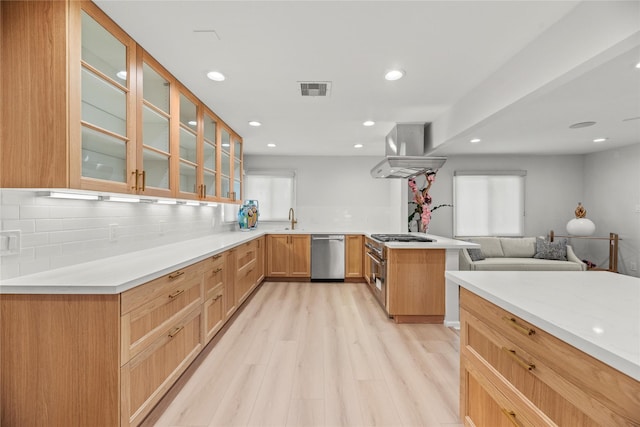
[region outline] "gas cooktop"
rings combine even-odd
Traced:
[[[371,236],[372,238],[381,242],[434,242],[435,240],[425,237],[413,234],[372,234]]]

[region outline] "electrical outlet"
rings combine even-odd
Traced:
[[[0,231],[0,255],[15,255],[20,253],[21,247],[21,230],[8,230],[6,231]]]
[[[632,261],[631,263],[630,261],[630,270],[633,271],[637,271],[637,263]]]
[[[118,237],[117,232],[117,228],[118,224],[109,224],[109,241],[116,241]]]
[[[160,235],[164,235],[166,232],[166,221],[161,220],[159,223],[159,233]]]

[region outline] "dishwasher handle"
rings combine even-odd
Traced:
[[[344,236],[312,236],[312,240],[317,241],[342,241],[344,240]]]

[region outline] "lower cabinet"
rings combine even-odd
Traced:
[[[636,381],[499,307],[462,288],[460,292],[461,320],[460,366],[461,372],[461,418],[465,425],[486,426],[582,426],[587,427],[640,425],[640,384]]]
[[[0,396],[0,425],[15,426],[50,425],[106,427],[139,425],[169,389],[261,281],[264,276],[264,263],[259,261],[265,247],[264,238],[251,241],[116,295],[0,295]]]
[[[267,244],[267,269],[266,276],[277,278],[310,278],[311,270],[310,235],[294,234],[286,234],[284,235],[268,235],[266,240]]]
[[[363,276],[363,241],[364,237],[361,235],[345,235],[345,279],[349,278],[354,279],[361,279]]]

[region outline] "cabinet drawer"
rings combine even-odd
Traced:
[[[530,357],[535,359],[538,364],[557,374],[565,382],[557,382],[552,379],[544,380],[553,388],[572,401],[575,406],[599,423],[606,425],[640,425],[640,403],[639,382],[590,356],[531,324],[462,288],[460,292],[460,307],[483,322]],[[567,393],[566,383],[581,391],[585,398]]]
[[[155,297],[124,314],[121,318],[121,364],[125,363],[149,345],[162,334],[167,325],[202,304],[202,284],[203,274],[199,268],[190,270],[168,282],[164,278],[153,281],[141,287],[150,289],[146,292]],[[157,292],[157,288],[162,288],[162,292]]]
[[[205,338],[205,344],[209,342],[221,328],[224,322],[224,317],[225,313],[223,304],[224,298],[224,284],[212,289],[213,297],[206,299],[203,305],[203,326],[204,330],[203,335]]]
[[[555,423],[562,426],[570,426],[595,427],[601,424],[606,419],[610,420],[614,415],[604,407],[600,405],[591,412],[602,419],[600,423],[596,422],[563,396],[568,396],[578,404],[589,400],[588,396],[581,390],[560,377],[556,372],[550,369],[539,360],[504,338],[504,336],[488,326],[464,310],[461,313],[462,324],[465,329],[465,342],[461,349],[462,353],[467,354],[471,351],[490,365],[530,401],[550,418]]]
[[[529,410],[525,402],[517,400],[513,401],[500,392],[496,386],[477,369],[477,364],[462,356],[461,361],[461,384],[466,390],[466,396],[473,397],[462,403],[463,412],[460,417],[466,427],[512,427],[516,426],[529,427],[556,426],[544,418],[544,415]]]
[[[202,347],[201,332],[201,306],[164,328],[162,335],[142,352],[132,359],[121,369],[122,402],[122,425],[137,425],[149,412],[173,384],[178,377],[196,357]]]
[[[224,261],[224,257],[220,254],[220,258],[206,261],[207,265],[204,275],[204,299],[207,300],[216,296],[216,288],[224,284],[226,271],[226,265]]]
[[[256,240],[238,246],[236,252],[237,256],[236,260],[238,270],[245,268],[249,264],[253,263],[257,258],[257,253],[258,245]]]

